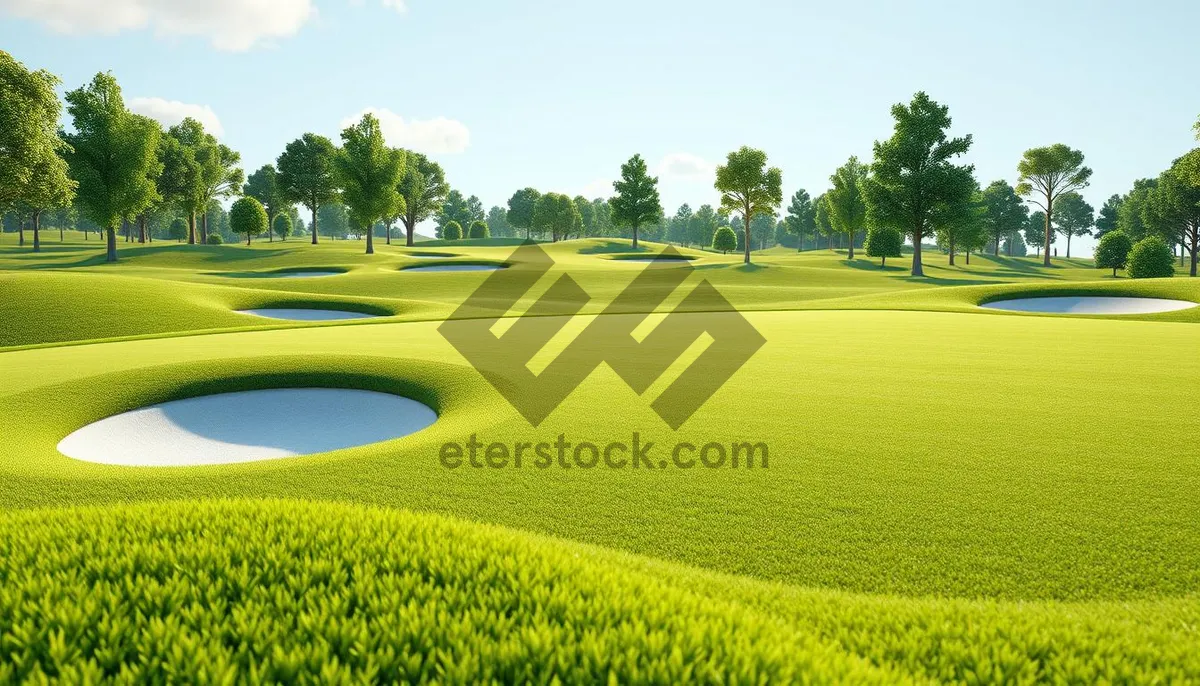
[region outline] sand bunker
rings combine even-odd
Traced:
[[[297,308],[259,308],[255,309],[237,310],[238,312],[272,319],[303,321],[321,321],[365,319],[380,316],[366,313],[338,310]]]
[[[683,257],[658,256],[656,257],[633,257],[613,258],[613,261],[620,262],[674,262],[678,263],[690,261],[691,258]]]
[[[343,274],[345,272],[326,270],[305,270],[301,271],[270,272],[252,273],[231,273],[223,274],[223,276],[234,278],[310,278],[332,276]]]
[[[187,466],[244,462],[324,452],[383,441],[414,433],[432,424],[438,415],[426,405],[405,397],[374,391],[325,388],[287,388],[236,392],[190,398],[142,408],[97,421],[70,434],[58,444],[58,450],[66,456],[85,461],[128,466]]]
[[[412,258],[448,258],[457,257],[457,254],[447,253],[405,253],[405,256]]]
[[[1196,302],[1156,298],[1105,296],[1071,296],[1067,297],[1042,297],[1011,299],[986,303],[980,306],[984,308],[1012,311],[1066,314],[1088,314],[1101,315],[1142,314],[1175,311],[1197,306]]]
[[[493,271],[505,268],[501,265],[467,264],[444,264],[442,265],[432,265],[411,267],[402,269],[403,272],[437,272],[460,271]]]

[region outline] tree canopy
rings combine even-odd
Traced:
[[[856,235],[865,229],[867,210],[865,198],[862,192],[862,186],[867,177],[868,167],[860,163],[857,157],[852,156],[845,165],[837,169],[830,179],[832,187],[826,194],[829,205],[831,222],[835,230],[847,237],[848,249],[848,259],[854,259],[854,244]]]
[[[1106,233],[1101,237],[1095,252],[1094,259],[1097,268],[1110,268],[1114,278],[1118,269],[1125,269],[1129,253],[1132,248],[1132,243],[1127,235],[1118,229]]]
[[[611,220],[614,225],[630,227],[632,234],[632,247],[636,250],[639,244],[639,227],[660,221],[664,215],[657,186],[659,178],[649,176],[646,164],[640,154],[636,154],[621,166],[621,178],[613,183],[615,194],[609,201],[611,208]]]
[[[270,222],[277,216],[288,203],[278,183],[278,175],[274,165],[268,164],[261,167],[249,176],[243,188],[243,194],[257,199],[264,207]]]
[[[550,192],[540,196],[535,205],[533,215],[533,230],[543,233],[549,233],[554,241],[571,233],[578,231],[582,224],[582,218],[575,204],[570,197],[563,194]]]
[[[1028,196],[1034,204],[1041,208],[1045,216],[1043,265],[1050,266],[1050,247],[1053,241],[1054,203],[1061,195],[1080,190],[1088,185],[1092,173],[1091,169],[1083,165],[1084,157],[1082,152],[1059,143],[1050,146],[1030,149],[1026,151],[1018,164],[1019,182],[1015,191],[1022,196]]]
[[[1070,246],[1072,236],[1090,235],[1095,222],[1093,207],[1085,201],[1081,195],[1076,192],[1069,192],[1059,196],[1056,205],[1054,219],[1054,225],[1057,232],[1067,237],[1067,244],[1066,257],[1070,259]]]
[[[385,143],[378,119],[372,114],[366,112],[358,123],[344,129],[341,135],[343,144],[334,158],[335,177],[340,188],[342,200],[348,210],[352,223],[366,232],[366,254],[373,254],[373,228],[376,223],[402,213],[404,200],[397,188],[405,169],[405,151],[389,148]]]
[[[246,196],[235,201],[231,207],[229,213],[230,228],[233,232],[246,235],[246,244],[250,245],[252,236],[262,234],[268,230],[269,224],[267,213],[262,204],[255,197]]]
[[[993,246],[993,254],[998,256],[1001,243],[1022,231],[1028,222],[1029,210],[1010,184],[1002,180],[995,180],[983,190],[983,202],[984,208],[983,221],[984,229]]]
[[[398,215],[406,230],[406,246],[414,246],[415,228],[417,224],[428,219],[440,210],[450,189],[441,166],[421,153],[408,151],[403,175],[396,187],[404,203]]]
[[[277,160],[278,182],[286,201],[305,205],[311,212],[311,231],[313,244],[318,243],[318,211],[321,205],[336,200],[339,194],[334,174],[335,147],[328,138],[312,133],[305,133],[302,137],[290,142]]]
[[[782,173],[778,167],[767,167],[767,155],[763,151],[744,146],[738,150],[727,155],[726,164],[717,165],[715,187],[721,194],[721,209],[727,212],[738,212],[742,215],[744,236],[744,263],[750,265],[751,239],[751,221],[755,215],[767,215],[774,217],[775,211],[782,202]]]
[[[793,195],[787,208],[787,214],[784,219],[788,232],[797,237],[797,250],[802,252],[804,243],[804,236],[816,234],[815,208],[807,191],[799,188]]]

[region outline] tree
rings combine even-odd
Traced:
[[[1125,268],[1128,260],[1129,253],[1132,248],[1132,243],[1125,233],[1116,229],[1102,235],[1095,252],[1094,259],[1096,268],[1111,268],[1113,277],[1117,277],[1116,270]]]
[[[822,193],[814,202],[814,222],[816,233],[828,237],[828,250],[834,250],[833,239],[837,232],[832,223],[827,193]]]
[[[237,166],[240,161],[240,154],[220,143],[210,134],[205,134],[205,143],[196,149],[195,158],[200,168],[200,177],[202,181],[202,192],[201,199],[204,206],[214,200],[235,196],[240,190],[244,180],[244,174],[241,168]],[[201,237],[207,238],[209,226],[207,213],[202,216]]]
[[[43,212],[67,207],[72,203],[77,184],[68,174],[68,165],[63,155],[68,152],[67,143],[58,135],[57,128],[62,106],[54,89],[60,82],[57,77],[43,70],[31,72],[5,52],[0,49],[0,214],[19,203],[25,206],[32,219],[35,252],[40,252],[40,217]]]
[[[507,223],[514,228],[526,230],[527,234],[526,239],[531,238],[534,207],[540,196],[539,191],[528,187],[515,192],[508,201],[508,209],[506,215]]]
[[[1001,179],[989,184],[983,191],[983,203],[984,207],[983,222],[984,229],[993,246],[993,254],[998,256],[1001,243],[1005,238],[1010,239],[1024,229],[1028,219],[1028,209],[1011,185]]]
[[[474,195],[467,199],[459,190],[450,190],[447,195],[438,213],[436,235],[441,238],[446,225],[451,221],[455,221],[462,227],[469,227],[473,221],[485,219],[480,201]]]
[[[645,224],[650,224],[660,221],[663,215],[658,188],[658,178],[649,176],[646,163],[638,153],[621,166],[621,179],[613,183],[615,194],[610,200],[612,223],[617,226],[628,226],[632,233],[632,248],[636,251],[639,247],[639,228]]]
[[[1136,279],[1145,278],[1162,278],[1174,276],[1174,256],[1170,247],[1160,236],[1151,235],[1135,243],[1128,254],[1127,271],[1129,276]]]
[[[409,151],[403,175],[397,186],[400,195],[404,200],[404,207],[400,219],[406,230],[406,246],[414,246],[415,228],[417,224],[428,219],[440,211],[450,190],[442,166],[420,153]]]
[[[462,229],[458,222],[454,220],[450,220],[441,230],[441,239],[448,241],[456,241],[462,239]]]
[[[582,224],[582,218],[575,204],[569,196],[557,193],[547,193],[538,198],[534,208],[532,229],[541,233],[550,233],[553,242],[574,231],[578,231]]]
[[[188,236],[188,222],[184,219],[180,217],[176,217],[171,223],[168,230],[168,238],[172,238],[180,242]]]
[[[187,214],[188,231],[186,236],[189,244],[196,244],[196,214],[205,211],[204,186],[200,165],[196,158],[196,151],[206,140],[202,125],[194,119],[186,118],[178,124],[169,128],[159,145],[158,156],[162,169],[157,184],[159,193],[165,203],[173,203]]]
[[[948,252],[949,265],[954,266],[956,255],[959,250],[965,253],[969,264],[971,251],[982,247],[986,241],[985,224],[984,220],[986,210],[982,193],[976,184],[976,189],[968,198],[938,203],[930,218],[938,245]]]
[[[590,201],[581,195],[573,197],[573,202],[580,214],[582,223],[579,232],[578,237],[590,236],[595,234],[596,225],[595,208]]]
[[[1091,169],[1083,165],[1084,157],[1082,152],[1060,143],[1049,146],[1027,150],[1018,164],[1019,182],[1015,191],[1022,196],[1037,196],[1031,201],[1045,212],[1043,265],[1051,266],[1050,252],[1053,235],[1055,201],[1062,195],[1087,187],[1092,173]]]
[[[72,118],[73,132],[64,136],[71,150],[66,154],[71,175],[78,183],[77,198],[83,214],[107,232],[107,262],[116,262],[116,230],[123,219],[136,215],[150,205],[157,193],[148,173],[156,162],[158,127],[146,127],[145,120],[134,116],[125,108],[119,85],[111,74],[100,73],[87,85],[66,94],[67,109]]]
[[[830,178],[832,188],[825,194],[828,200],[831,221],[835,230],[847,237],[848,249],[848,259],[854,260],[854,244],[856,235],[863,229],[866,220],[867,208],[861,188],[869,169],[858,161],[857,157],[851,157],[846,164],[836,170]]]
[[[1020,232],[1009,235],[1004,241],[1003,250],[1008,257],[1025,257],[1027,254],[1027,248]]]
[[[1034,246],[1037,253],[1039,256],[1043,245],[1045,214],[1040,211],[1035,211],[1030,214],[1023,230],[1023,237],[1026,244]]]
[[[903,243],[903,236],[898,230],[888,227],[872,227],[867,232],[866,239],[864,245],[868,257],[881,257],[881,268],[886,267],[886,257],[901,257],[901,251]]]
[[[470,226],[469,237],[472,239],[485,239],[490,237],[490,230],[488,224],[482,220],[474,220]]]
[[[1135,243],[1149,234],[1150,230],[1143,220],[1144,211],[1151,195],[1158,182],[1157,179],[1144,178],[1135,180],[1132,190],[1124,196],[1117,211],[1117,221],[1116,228],[1123,231]]]
[[[1117,229],[1119,210],[1122,203],[1122,196],[1113,193],[1105,202],[1100,210],[1095,222],[1096,231],[1094,235],[1099,239],[1109,232]]]
[[[358,123],[344,129],[341,135],[343,144],[334,157],[335,179],[342,191],[342,201],[347,206],[352,223],[366,231],[366,254],[373,254],[373,226],[379,221],[402,214],[404,200],[397,189],[405,170],[405,151],[389,148],[385,143],[378,119],[372,113],[365,113]]]
[[[690,222],[693,215],[690,205],[685,203],[680,206],[675,214],[668,222],[668,228],[666,238],[667,242],[673,242],[681,245],[687,242],[687,233]]]
[[[251,237],[266,232],[269,225],[266,210],[258,200],[250,196],[246,196],[234,202],[229,213],[230,226],[232,231],[246,236],[246,246],[251,245]]]
[[[738,240],[734,230],[727,226],[723,226],[718,228],[714,234],[712,245],[712,249],[721,251],[724,255],[732,250],[736,250],[738,246]]]
[[[243,194],[257,199],[264,207],[267,213],[269,222],[273,222],[275,218],[283,209],[287,205],[287,201],[278,183],[278,175],[274,165],[268,164],[261,167],[249,176],[243,188]]]
[[[792,195],[784,222],[789,233],[797,236],[797,249],[802,252],[804,244],[804,236],[811,234],[815,237],[816,227],[815,215],[816,211],[809,194],[803,189],[799,189]]]
[[[275,218],[272,224],[273,233],[280,236],[281,240],[286,241],[287,236],[291,234],[293,228],[293,224],[289,215],[285,213],[279,213]]]
[[[774,218],[775,210],[782,203],[782,175],[778,167],[767,167],[767,155],[762,151],[744,146],[737,151],[729,153],[725,164],[717,166],[715,187],[721,194],[721,209],[727,212],[739,212],[742,218],[743,228],[746,238],[744,242],[744,264],[751,264],[751,222],[755,215],[768,215]]]
[[[1057,232],[1067,237],[1067,244],[1066,257],[1070,259],[1070,243],[1073,236],[1091,235],[1091,230],[1094,225],[1094,209],[1076,192],[1062,193],[1057,197],[1054,219],[1054,224]]]
[[[485,221],[489,227],[490,235],[498,237],[509,237],[514,235],[513,230],[507,220],[507,211],[503,208],[499,206],[493,206],[488,212],[487,216]]]
[[[318,211],[321,205],[336,200],[338,195],[334,172],[335,148],[329,139],[316,134],[306,133],[300,138],[288,144],[277,160],[277,182],[287,202],[302,204],[310,210],[312,243],[318,244]]]
[[[1181,265],[1185,248],[1190,255],[1190,276],[1197,277],[1198,252],[1200,248],[1200,182],[1195,171],[1200,170],[1200,147],[1173,162],[1172,167],[1160,175],[1155,186],[1147,195],[1142,211],[1142,221],[1149,228],[1169,241],[1181,245],[1180,255]]]
[[[923,92],[918,92],[908,106],[897,104],[890,109],[895,122],[894,133],[889,140],[875,142],[871,176],[865,184],[869,220],[873,225],[894,227],[912,239],[914,248],[911,274],[923,277],[922,244],[946,209],[967,202],[976,187],[973,165],[955,165],[954,160],[968,151],[972,142],[971,135],[949,139],[946,133],[952,122],[947,107],[939,105]]]
[[[337,201],[331,201],[321,206],[317,217],[320,229],[324,231],[326,235],[332,239],[339,237],[345,237],[350,231],[350,220],[345,206]]]

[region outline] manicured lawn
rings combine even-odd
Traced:
[[[290,243],[244,246],[130,248],[117,266],[81,264],[96,247],[73,245],[36,261],[10,247],[0,248],[0,345],[34,347],[0,353],[0,504],[11,509],[97,506],[101,509],[8,514],[0,559],[25,559],[48,544],[93,535],[121,550],[165,527],[181,540],[215,530],[202,564],[247,556],[281,589],[307,574],[277,558],[281,545],[312,539],[314,522],[369,535],[316,536],[313,559],[419,571],[427,581],[392,585],[402,598],[449,588],[470,598],[446,597],[461,636],[415,613],[412,634],[460,646],[479,674],[512,679],[518,658],[469,612],[509,607],[508,620],[565,636],[599,626],[595,651],[613,661],[615,645],[629,656],[590,673],[679,681],[683,665],[740,663],[745,678],[785,678],[796,670],[818,680],[1166,681],[1200,679],[1200,598],[1200,464],[1196,460],[1199,310],[1116,318],[990,313],[976,304],[1008,294],[1134,294],[1200,300],[1200,281],[1110,279],[1081,259],[1044,269],[1032,259],[972,257],[972,266],[943,267],[944,256],[927,255],[928,280],[824,251],[767,250],[749,271],[733,257],[695,251],[693,280],[708,278],[756,326],[768,343],[676,433],[611,371],[602,367],[535,430],[436,332],[437,324],[486,276],[478,273],[403,273],[399,267],[443,261],[409,258],[395,245],[370,258],[353,242],[313,246]],[[120,411],[187,395],[282,385],[338,385],[402,392],[435,407],[441,418],[428,430],[397,440],[323,455],[217,467],[142,470],[81,463],[58,454],[54,445],[74,429]],[[635,430],[666,460],[675,442],[765,442],[771,452],[767,469],[595,468],[444,468],[437,459],[442,443],[468,441],[627,441]],[[570,241],[546,248],[594,299],[587,312],[600,310],[645,265],[614,260],[604,241]],[[362,322],[265,322],[229,310],[304,305],[350,307],[394,316]],[[29,567],[55,580],[37,593],[81,593],[76,560],[65,553]],[[217,274],[300,268],[344,268],[344,275],[305,279],[233,278]],[[440,246],[464,261],[504,261],[512,248]],[[145,545],[144,564],[167,575],[183,552]],[[294,628],[287,603],[268,612],[262,640]],[[37,615],[11,595],[0,598],[0,626]],[[277,527],[283,538],[254,537],[242,554],[230,543],[256,527]],[[265,406],[262,422],[321,422],[321,407],[301,416],[278,416]],[[104,575],[136,573],[118,559],[104,554],[92,563]],[[262,497],[357,503],[353,506],[246,503]],[[550,585],[584,610],[569,613],[536,590]],[[520,577],[509,586],[474,580],[456,565],[485,570],[478,579]],[[202,502],[159,508],[125,503],[183,499]],[[367,631],[376,617],[368,612],[346,631]],[[0,578],[18,579],[24,567],[8,561]],[[198,610],[189,632],[215,621]],[[696,632],[676,637],[668,616]],[[583,658],[570,651],[556,654],[573,665]],[[731,632],[748,641],[715,645]]]

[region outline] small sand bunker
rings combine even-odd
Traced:
[[[666,263],[668,262],[681,263],[690,261],[691,258],[679,256],[650,256],[646,257],[635,257],[613,258],[612,261],[621,262],[653,262]]]
[[[438,253],[434,252],[432,253],[428,252],[426,253],[405,253],[405,256],[412,258],[448,258],[457,257],[457,255],[452,253]]]
[[[227,273],[221,275],[232,278],[311,278],[341,275],[343,271],[323,270],[312,269],[314,270],[284,271],[268,272],[246,273]]]
[[[440,265],[432,265],[411,267],[402,269],[401,272],[442,272],[465,271],[496,271],[505,267],[501,265],[475,264],[442,264]]]
[[[389,440],[417,432],[437,420],[436,412],[420,402],[393,394],[361,390],[325,388],[286,388],[225,393],[173,401],[134,410],[100,420],[71,433],[58,444],[58,451],[69,457],[84,461],[127,466],[187,466],[235,463],[325,452]]]
[[[272,319],[300,321],[318,321],[351,320],[373,318],[382,315],[376,315],[358,312],[339,310],[299,308],[258,308],[256,309],[236,310],[241,313]]]
[[[1176,311],[1197,306],[1195,302],[1170,299],[1117,296],[1066,296],[1064,297],[1039,297],[1012,299],[990,302],[979,306],[984,308],[1010,311],[1064,314],[1103,315],[1142,314]]]

